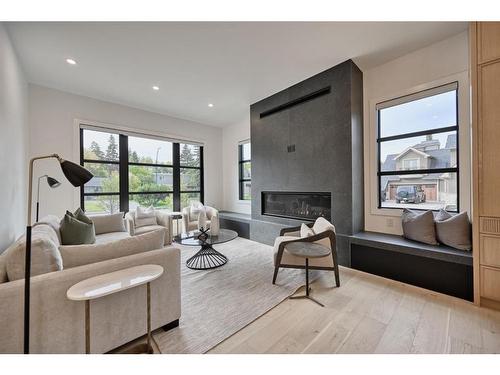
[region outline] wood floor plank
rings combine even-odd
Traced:
[[[313,296],[325,304],[325,309],[305,300],[286,300],[264,315],[210,351],[212,353],[418,353],[500,353],[500,312],[474,306],[468,302],[427,290],[346,268],[341,268],[341,288],[335,288],[331,273],[322,273],[320,278],[312,284]]]

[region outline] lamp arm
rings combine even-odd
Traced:
[[[32,215],[32,211],[31,213],[32,207],[32,197],[33,191],[32,193],[33,183],[33,172],[34,162],[38,160],[51,158],[55,158],[59,160],[61,160],[60,156],[57,154],[49,154],[51,155],[47,155],[35,157],[30,160],[29,169],[28,192],[28,196],[27,219],[27,226],[31,226]]]

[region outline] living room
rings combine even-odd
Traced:
[[[315,367],[311,354],[327,354],[325,361],[356,353],[365,366],[378,357],[392,362],[390,354],[459,354],[476,365],[481,357],[464,355],[500,353],[500,205],[496,196],[500,179],[496,165],[500,48],[500,23],[477,21],[467,14],[434,20],[422,19],[387,22],[367,17],[330,20],[306,17],[260,19],[257,15],[243,23],[237,15],[222,22],[219,17],[194,19],[184,15],[165,20],[129,16],[79,20],[62,12],[60,18],[20,17],[18,12],[0,22],[1,109],[0,208],[9,218],[0,224],[0,352],[14,367],[22,360],[12,354],[74,354],[86,364],[99,354],[154,354],[168,362],[173,354],[218,354],[202,357],[224,362],[227,354],[288,354],[287,358]],[[409,356],[415,364],[434,366],[432,357]],[[490,355],[484,364],[495,365],[498,357]],[[456,357],[446,356],[446,366]]]

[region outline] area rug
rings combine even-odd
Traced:
[[[280,269],[276,285],[272,285],[273,267],[273,249],[269,246],[241,238],[213,247],[228,257],[227,265],[211,270],[192,270],[185,267],[186,260],[196,252],[199,248],[181,245],[181,257],[182,313],[179,327],[167,332],[157,331],[154,336],[161,353],[179,354],[184,353],[198,354],[206,352],[268,311],[295,292],[305,281],[304,270]]]

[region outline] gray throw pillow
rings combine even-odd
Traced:
[[[424,243],[432,245],[437,245],[434,221],[434,217],[432,211],[426,211],[422,213],[417,213],[405,208],[402,215],[402,220],[403,234],[405,238]]]
[[[89,218],[85,216],[82,211],[78,209],[74,214],[68,211],[66,213],[61,222],[60,230],[62,245],[69,245],[92,244],[95,242],[95,231],[93,222]]]
[[[441,243],[448,246],[461,250],[469,251],[472,250],[471,231],[471,226],[467,212],[463,212],[453,215],[444,210],[441,209],[435,218],[437,240]]]

